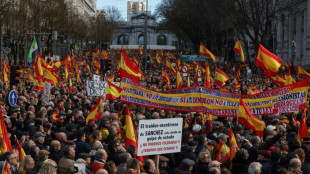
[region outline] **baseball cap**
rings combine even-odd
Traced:
[[[36,132],[34,136],[36,137],[34,138],[44,137],[47,135],[41,132]]]

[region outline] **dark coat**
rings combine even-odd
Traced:
[[[81,153],[86,152],[84,153],[88,153],[92,150],[91,149],[90,145],[85,142],[78,140],[76,144],[76,152],[75,157],[78,158],[78,155]]]
[[[177,155],[176,160],[176,165],[179,165],[183,159],[187,158],[192,160],[196,162],[197,158],[195,153],[189,150],[185,150],[181,152]]]
[[[248,173],[248,169],[250,162],[248,160],[242,159],[238,159],[234,158],[232,161],[232,168],[231,173],[234,174],[246,174]]]
[[[304,174],[309,173],[310,173],[310,161],[306,161],[302,164],[302,168],[301,169]]]
[[[196,165],[195,168],[195,174],[205,174],[208,170],[208,163],[199,161]]]

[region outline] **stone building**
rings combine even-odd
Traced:
[[[131,16],[131,20],[126,22],[114,32],[112,42],[111,48],[119,48],[123,45],[131,49],[135,49],[139,46],[143,46],[144,42],[144,26],[146,17],[145,13],[140,13],[135,15]],[[157,28],[157,24],[154,17],[151,15],[147,15],[147,42],[148,48],[153,49],[175,49],[175,45],[177,42],[177,38],[172,34],[165,30],[160,30]]]

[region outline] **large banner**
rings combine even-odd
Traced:
[[[138,147],[138,156],[154,155],[159,154],[171,153],[180,152],[181,150],[182,129],[183,123],[183,118],[174,118],[172,119],[162,119],[140,120],[139,124]]]
[[[252,95],[240,95],[236,94],[203,87],[193,87],[177,89],[163,92],[156,92],[145,88],[145,86],[138,84],[127,78],[123,78],[121,85],[123,89],[120,98],[121,101],[146,107],[150,107],[160,109],[187,112],[203,112],[212,114],[216,116],[232,117],[236,118],[240,99],[243,99],[254,115],[264,115],[281,113],[294,112],[299,110],[299,106],[307,101],[309,83],[309,79],[305,80],[289,85],[268,90],[258,94]]]

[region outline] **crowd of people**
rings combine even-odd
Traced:
[[[264,137],[257,136],[256,132],[243,125],[236,123],[236,118],[228,117],[218,117],[214,116],[212,120],[203,120],[201,113],[195,112],[186,113],[139,106],[123,103],[118,100],[108,100],[103,102],[101,118],[87,125],[85,120],[91,109],[97,102],[99,97],[87,96],[86,80],[90,80],[95,70],[91,62],[95,55],[75,57],[77,63],[85,61],[90,65],[90,71],[82,66],[79,71],[80,81],[76,84],[76,74],[70,73],[73,84],[72,94],[69,90],[69,83],[64,80],[55,87],[52,87],[49,102],[43,102],[43,91],[34,89],[34,84],[29,77],[32,67],[25,68],[24,73],[19,76],[19,82],[14,85],[8,85],[1,79],[0,84],[0,100],[3,106],[3,117],[13,149],[1,155],[0,169],[4,169],[5,161],[8,165],[9,171],[13,174],[30,174],[34,173],[47,174],[57,173],[62,174],[78,173],[83,174],[131,174],[146,173],[163,174],[167,173],[178,174],[186,173],[203,174],[246,174],[293,174],[310,173],[310,138],[305,138],[299,143],[297,135],[299,123],[292,125],[293,119],[301,120],[302,112],[294,113],[284,113],[268,115],[261,117],[265,124]],[[137,159],[137,149],[133,146],[125,146],[124,120],[120,119],[125,112],[126,104],[129,107],[134,126],[138,127],[139,120],[150,119],[183,118],[182,143],[181,153],[161,154],[157,160],[155,155],[145,156],[142,161]],[[250,76],[240,62],[228,61],[216,63],[210,62],[210,68],[212,76],[217,66],[231,77],[225,86],[228,92],[243,94],[247,94],[248,88],[254,83],[260,91],[267,90],[279,86],[268,79],[259,68],[249,65],[252,70]],[[144,77],[139,82],[152,90],[163,91],[176,88],[176,78],[172,72],[167,71],[171,79],[171,84],[167,84],[162,78],[162,69],[166,67],[163,63],[152,66],[150,61],[146,70],[140,65]],[[221,163],[215,159],[218,153],[218,145],[220,140],[228,144],[230,128],[234,133],[239,149],[236,153],[234,158]],[[116,73],[115,82],[120,80],[117,74],[117,64],[120,58],[120,50],[109,50],[107,55],[112,61],[112,68],[104,75],[107,77]],[[241,89],[235,89],[231,79],[234,75],[233,67],[240,70],[241,74],[239,78]],[[11,107],[8,103],[8,92],[13,89],[17,91],[18,97],[16,105]],[[195,69],[189,71],[190,79],[190,85],[203,85],[204,77],[200,82],[195,83]],[[169,52],[164,57],[174,63],[178,53]],[[21,160],[15,136],[21,145],[26,155]],[[127,50],[128,57],[139,56],[138,50]],[[63,77],[64,71],[63,66],[60,66],[58,76]],[[58,109],[57,121],[53,121],[53,113]],[[292,71],[292,75],[296,82],[300,80]],[[187,86],[188,78],[184,78],[183,87]],[[149,55],[155,57],[156,51],[152,50]],[[19,65],[13,61],[6,64]],[[284,119],[289,119],[290,123],[284,123]],[[218,87],[212,84],[213,89]],[[266,81],[266,87],[262,84]],[[138,62],[142,62],[138,57]]]

